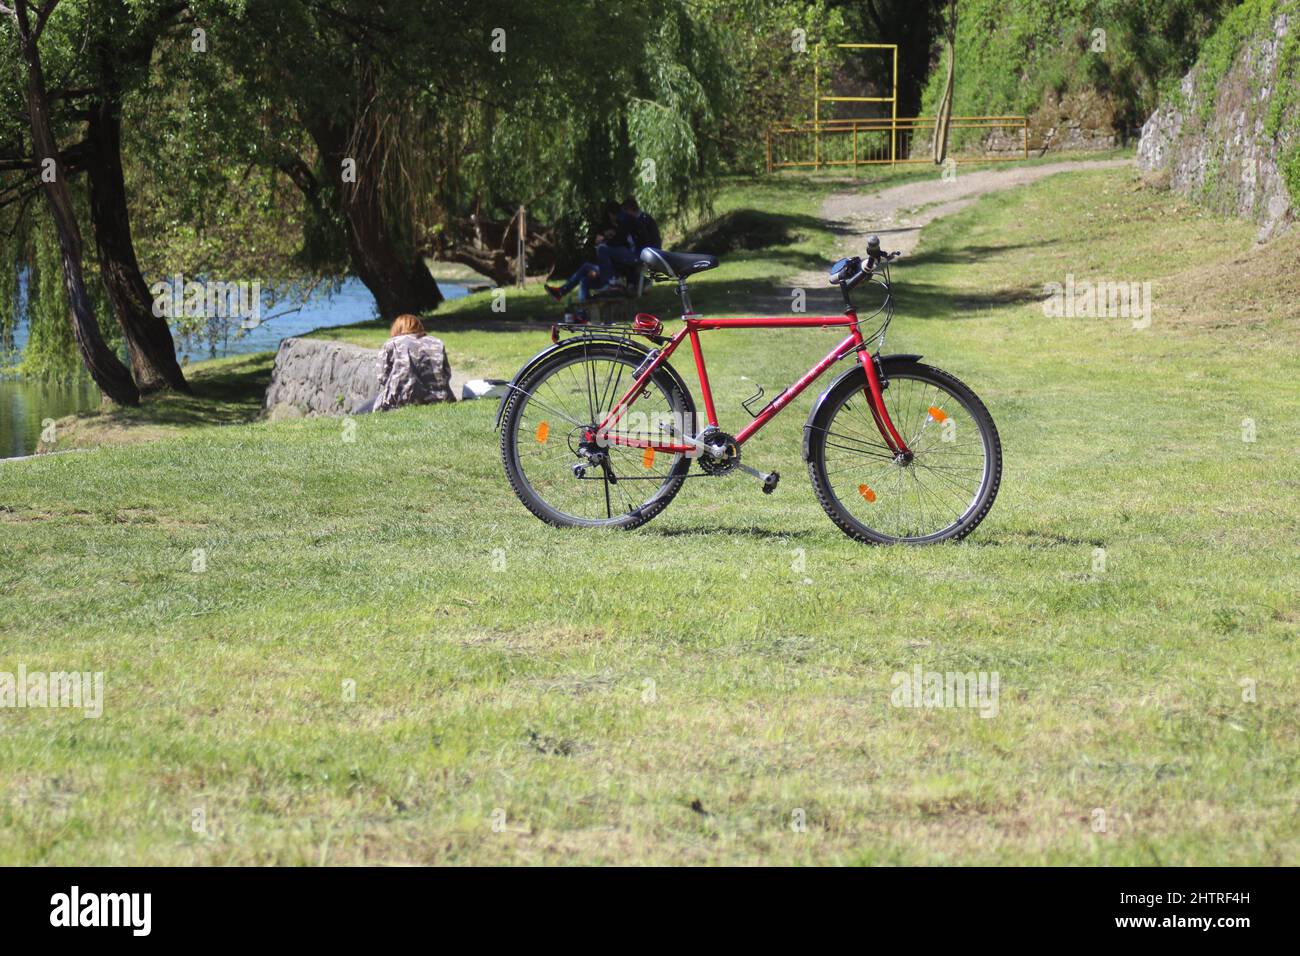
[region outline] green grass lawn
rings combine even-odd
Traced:
[[[1295,425],[1300,336],[1297,238],[1251,249],[1252,226],[1211,217],[1117,169],[1060,176],[985,200],[928,228],[916,256],[895,268],[900,308],[885,351],[917,352],[971,384],[992,410],[1006,447],[1003,487],[991,515],[966,543],[922,549],[873,549],[846,539],[819,510],[798,453],[809,393],[745,448],[746,461],[786,476],[771,498],[745,477],[691,480],[663,516],[631,534],[560,531],[540,524],[513,497],[501,472],[491,402],[412,408],[362,418],[228,424],[222,390],[265,380],[266,359],[200,373],[200,395],[186,420],[145,423],[179,410],[171,398],[117,420],[154,440],[0,466],[0,669],[104,671],[103,718],[61,709],[0,711],[0,864],[539,862],[1256,864],[1297,862],[1300,788],[1300,472]],[[835,242],[815,216],[833,182],[784,178],[739,184],[721,197],[718,212],[755,209],[790,226],[776,246],[737,252],[692,285],[701,312],[789,311],[783,279],[825,256]],[[739,429],[754,381],[779,389],[832,345],[831,331],[713,332],[704,340],[724,428]],[[506,377],[548,337],[499,320],[480,295],[434,316],[456,368]],[[1128,319],[1044,317],[1042,284],[1084,278],[1153,282],[1152,326],[1136,330]],[[924,672],[997,672],[998,709],[893,707],[894,674]],[[535,321],[547,312],[536,290],[509,294],[507,317]],[[382,328],[322,333],[376,344]]]

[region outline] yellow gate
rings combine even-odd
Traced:
[[[766,141],[766,164],[768,173],[781,168],[845,166],[934,162],[930,153],[912,157],[912,145],[918,134],[926,142],[932,141],[937,120],[932,117],[897,117],[898,48],[897,44],[841,43],[836,46],[845,49],[890,51],[892,78],[889,97],[822,95],[819,62],[814,60],[813,121],[769,128]],[[954,162],[987,162],[1029,159],[1029,131],[1027,117],[1020,115],[991,116],[951,116],[950,129],[1006,130],[1006,136],[992,148],[988,148],[989,137],[986,133],[984,154],[953,155]],[[887,118],[823,119],[822,103],[889,103],[891,113]]]

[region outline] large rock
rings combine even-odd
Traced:
[[[1295,204],[1281,167],[1299,144],[1295,142],[1300,123],[1294,104],[1281,112],[1281,121],[1269,114],[1284,102],[1282,84],[1293,83],[1279,67],[1290,32],[1298,28],[1296,14],[1281,12],[1248,33],[1226,73],[1212,85],[1205,73],[1206,65],[1201,62],[1183,78],[1178,94],[1161,105],[1144,124],[1138,148],[1138,164],[1143,171],[1167,179],[1169,186],[1223,213],[1253,220],[1261,224],[1260,239],[1266,239],[1290,228],[1296,221]]]
[[[264,405],[271,418],[352,414],[378,393],[377,349],[368,349],[346,343],[304,338],[289,338],[281,341]],[[444,380],[450,393],[450,369],[443,351]],[[434,340],[441,350],[442,342]]]

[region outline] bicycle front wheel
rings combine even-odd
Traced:
[[[1000,439],[990,414],[975,393],[945,371],[910,360],[893,360],[886,365],[885,407],[912,455],[896,456],[884,442],[864,393],[866,374],[860,370],[836,385],[810,429],[808,466],[813,486],[827,515],[849,536],[870,543],[934,543],[963,538],[977,527],[991,508],[1001,482],[1002,457]]]

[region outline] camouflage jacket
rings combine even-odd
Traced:
[[[450,389],[450,368],[442,342],[429,336],[419,337],[407,334],[390,338],[384,345],[377,361],[379,389],[375,405],[376,410],[387,410],[410,404],[425,404],[453,399]]]

